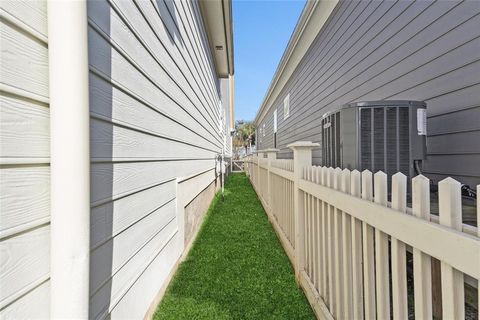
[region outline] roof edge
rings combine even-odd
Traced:
[[[274,102],[290,77],[310,47],[317,35],[321,30],[340,0],[307,0],[297,23],[275,72],[265,96],[258,110],[254,119],[255,124],[261,120]]]
[[[234,61],[233,38],[233,26],[232,5],[231,0],[210,0],[206,1],[199,1],[200,12],[202,17],[208,40],[209,45],[215,65],[217,76],[221,78],[227,78],[234,74]]]

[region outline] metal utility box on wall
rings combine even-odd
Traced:
[[[421,162],[425,159],[426,151],[426,103],[419,101],[376,101],[356,102],[347,104],[338,109],[323,115],[321,123],[322,127],[322,159],[323,165],[327,166],[361,170],[367,169],[373,172],[382,171],[388,174],[389,178],[397,172],[402,172],[409,178],[414,177],[421,168]]]

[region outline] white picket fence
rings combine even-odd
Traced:
[[[441,262],[441,311],[443,319],[465,319],[464,282],[467,277],[478,288],[477,282],[480,278],[480,232],[478,228],[462,224],[461,184],[450,177],[439,183],[439,218],[430,214],[430,199],[429,180],[422,175],[412,179],[412,208],[407,208],[407,180],[405,175],[398,173],[392,176],[391,202],[387,201],[387,175],[382,172],[372,173],[367,170],[362,172],[312,166],[311,150],[319,145],[309,142],[298,142],[288,146],[294,150],[294,160],[276,160],[276,150],[270,149],[246,158],[245,170],[257,193],[282,244],[294,267],[297,279],[318,317],[330,319],[390,319],[392,311],[393,319],[408,319],[407,264],[407,250],[413,254],[414,303],[414,314],[416,319],[432,319],[432,256]],[[480,221],[480,209],[477,201],[477,221]]]

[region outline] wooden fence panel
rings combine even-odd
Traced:
[[[364,290],[365,319],[376,319],[375,283],[374,246],[374,231],[372,227],[363,221],[362,239],[363,241],[363,268]],[[372,173],[368,170],[364,170],[362,173],[362,177],[361,181],[362,185],[362,199],[369,201],[373,201],[373,192]]]
[[[363,319],[364,310],[363,307],[363,261],[362,238],[362,222],[354,217],[351,217],[352,221],[351,223],[352,233],[351,237],[352,245],[352,301],[353,305],[352,316],[353,319]],[[353,170],[351,173],[351,195],[358,198],[361,197],[361,175],[359,171]]]
[[[330,297],[331,295],[330,291],[329,282],[330,273],[328,261],[329,246],[328,235],[328,217],[329,213],[328,210],[329,206],[326,201],[322,201],[322,215],[321,219],[322,227],[322,269],[324,273],[322,275],[322,284],[323,298],[326,304],[328,305],[331,299]],[[328,171],[326,167],[321,167],[321,185],[327,186],[327,179]]]
[[[406,248],[404,243],[392,237],[391,240],[391,258],[392,280],[393,320],[402,319],[408,319],[407,286]],[[400,212],[405,213],[406,211],[406,194],[407,186],[406,182],[407,178],[403,173],[398,173],[392,176],[392,208]]]
[[[464,300],[464,281],[462,273],[443,261],[441,261],[442,311],[443,319],[465,319]],[[462,230],[461,201],[461,187],[460,183],[451,178],[446,178],[439,183],[439,208],[440,224],[450,227],[456,230]]]
[[[414,297],[415,319],[432,319],[432,293],[431,270],[431,257],[416,248],[413,248],[414,278]],[[412,181],[412,203],[413,215],[422,219],[429,220],[430,212],[430,200],[429,179],[423,176],[416,176]]]
[[[388,235],[378,229],[375,229],[375,266],[376,282],[377,316],[380,319],[390,319],[390,302],[389,297],[390,297],[389,274],[389,262]],[[380,171],[374,174],[374,202],[383,206],[387,206],[387,176],[384,172]]]
[[[352,256],[351,245],[352,247],[351,218],[347,212],[342,212],[342,229],[341,233],[342,237],[342,248],[343,276],[343,302],[342,306],[343,310],[343,319],[352,319],[353,306],[352,283]],[[347,194],[350,194],[351,184],[351,175],[350,170],[344,169],[342,172],[342,176],[341,191]]]
[[[337,271],[334,264],[334,222],[334,207],[328,203],[327,229],[328,235],[327,237],[328,241],[328,255],[327,259],[328,265],[328,284],[329,296],[330,300],[328,305],[330,312],[334,315],[334,311],[336,307],[336,299],[335,274]],[[334,179],[334,169],[330,167],[327,173],[327,187],[332,188],[334,187],[333,183]]]
[[[415,319],[432,319],[432,257],[439,259],[441,264],[442,316],[446,319],[461,319],[465,317],[465,306],[464,279],[480,279],[480,228],[462,225],[460,184],[449,177],[439,183],[439,198],[440,218],[430,215],[429,180],[421,175],[412,179],[412,209],[407,208],[407,177],[400,172],[392,176],[391,203],[388,203],[387,175],[381,171],[374,174],[367,170],[362,172],[311,166],[304,148],[309,144],[299,143],[299,155],[303,160],[277,160],[269,155],[268,160],[261,157],[250,157],[245,160],[246,171],[270,218],[273,225],[295,268],[297,279],[318,317],[330,319],[389,319],[391,311],[394,319],[407,319],[409,315],[407,280],[407,249],[412,251],[413,259],[414,299]],[[480,212],[476,213],[480,221]]]
[[[343,319],[344,318],[342,302],[343,300],[343,294],[342,259],[342,211],[335,207],[334,212],[334,248],[335,282],[335,310],[334,315],[336,318]],[[342,171],[339,167],[334,170],[334,190],[340,190],[341,187]]]
[[[320,199],[316,198],[316,223],[315,221],[316,227],[316,254],[315,258],[316,262],[315,282],[315,287],[321,297],[324,296],[322,291],[321,282],[321,274],[323,273],[321,261],[322,261],[322,253],[323,255],[322,248],[323,250],[322,241],[322,227],[321,223],[322,215],[322,211],[323,205]],[[315,167],[314,177],[314,182],[318,184],[321,182],[321,167]]]

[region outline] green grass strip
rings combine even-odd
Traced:
[[[222,203],[220,193],[215,196],[196,240],[186,259],[179,267],[154,315],[154,319],[311,319],[315,317],[302,291],[297,287],[292,267],[276,236],[258,199],[245,174],[233,174],[226,180],[225,191],[225,201]]]

